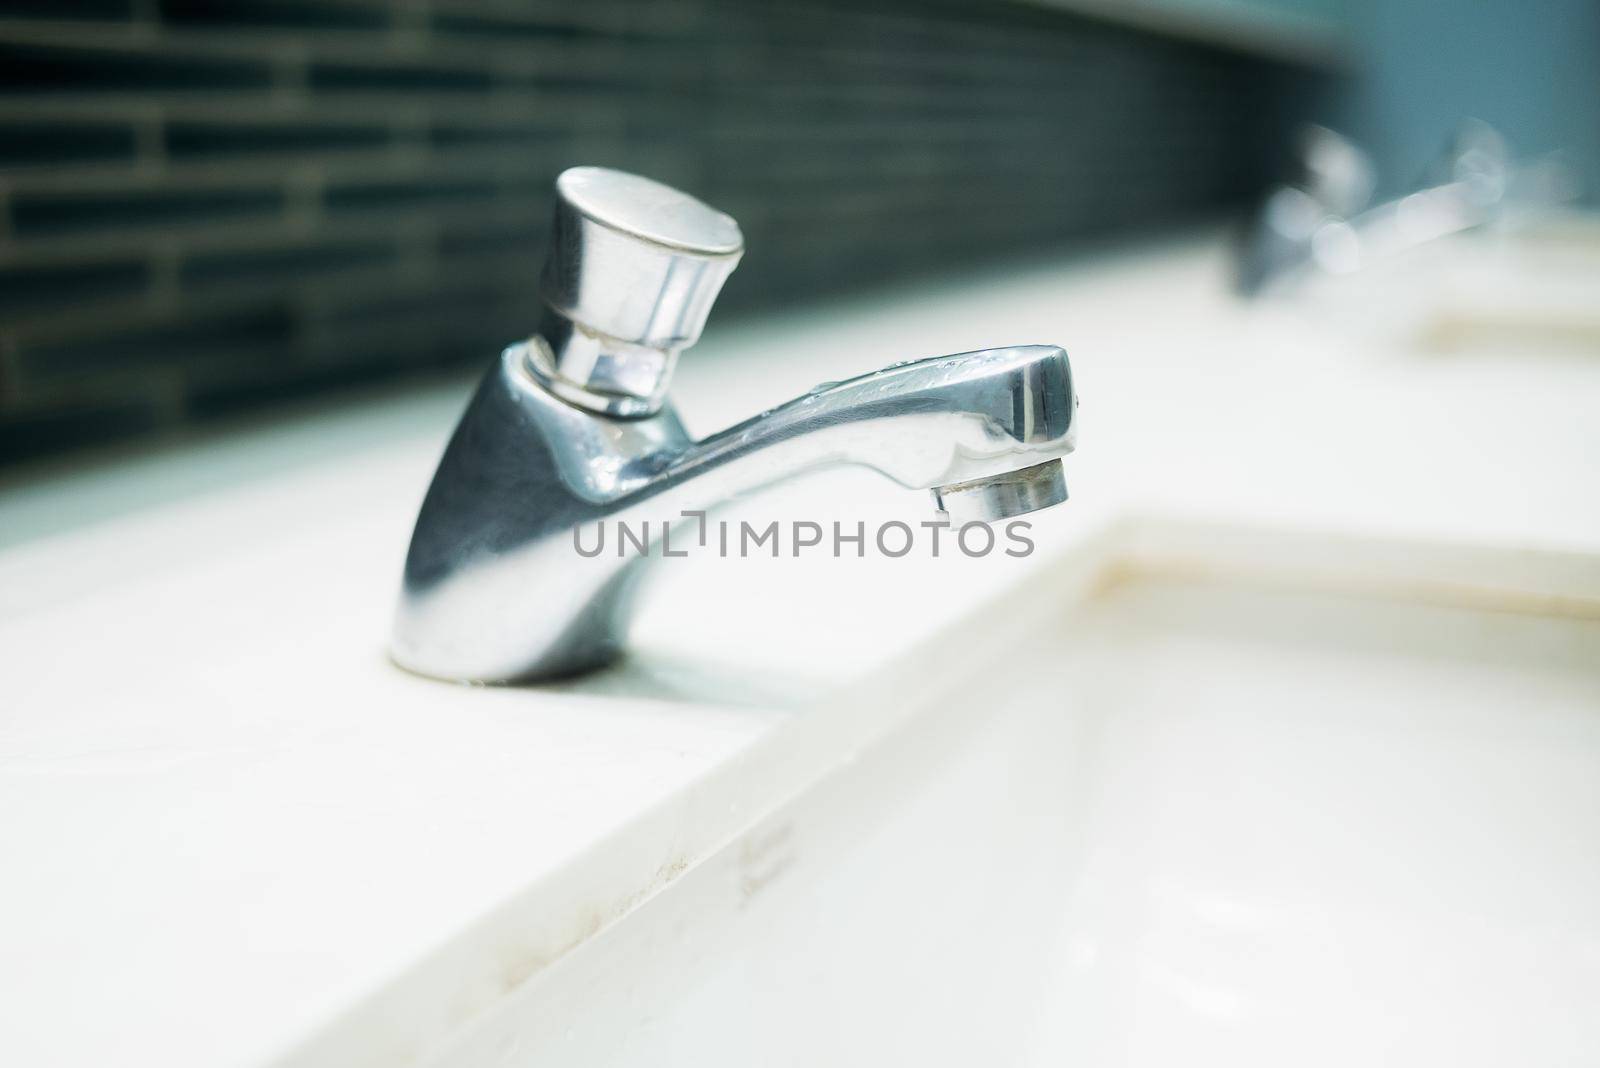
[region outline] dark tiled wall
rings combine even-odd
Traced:
[[[1248,196],[1312,76],[1258,59],[1017,4],[923,0],[654,0],[26,0],[0,5],[0,462],[161,430],[289,398],[437,366],[478,362],[526,329],[553,175],[574,162],[613,164],[682,185],[739,218],[751,249],[718,306],[721,313],[1214,209]]]

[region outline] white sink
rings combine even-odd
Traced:
[[[1148,527],[1121,536],[1100,561],[1071,560],[908,660],[869,692],[888,701],[933,677],[949,683],[890,733],[644,904],[522,984],[437,1064],[1040,1064],[1131,1065],[1574,1064],[1600,1062],[1600,682],[1595,560]]]
[[[689,425],[712,430],[821,381],[930,351],[1069,338],[1094,441],[1068,467],[1074,503],[1036,515],[1034,557],[697,558],[657,569],[627,670],[550,689],[468,688],[425,682],[394,669],[381,650],[415,506],[462,396],[450,388],[374,408],[365,430],[338,413],[253,439],[1,495],[0,612],[0,857],[15,858],[0,886],[0,1064],[390,1065],[1263,1062],[1600,1063],[1598,1004],[1600,511],[1592,489],[1600,360],[1443,359],[1307,328],[1298,307],[1243,306],[1223,297],[1224,247],[1203,239],[1010,272],[987,283],[754,320],[707,340],[681,370]],[[929,501],[842,470],[729,508],[729,520],[925,521]]]

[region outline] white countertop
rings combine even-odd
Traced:
[[[466,387],[444,388],[33,486],[0,496],[0,727],[0,1061],[19,1064],[395,1064],[424,1055],[518,983],[659,888],[863,742],[874,714],[858,683],[992,596],[1014,596],[1031,569],[1099,536],[1129,511],[1471,544],[1599,552],[1600,358],[1532,351],[1419,354],[1284,307],[1250,308],[1223,295],[1221,245],[1202,240],[1042,263],[965,285],[931,286],[713,329],[680,369],[678,403],[692,429],[703,433],[827,380],[913,357],[1002,344],[1057,342],[1070,351],[1083,400],[1080,452],[1066,461],[1072,503],[1032,517],[1040,550],[1033,558],[689,559],[663,565],[642,607],[635,659],[621,671],[551,689],[471,688],[420,680],[391,667],[382,650],[410,522]],[[734,514],[787,519],[931,519],[928,500],[857,472],[832,472],[736,505]]]

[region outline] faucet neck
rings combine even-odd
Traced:
[[[653,415],[664,405],[681,346],[657,346],[625,341],[587,328],[548,308],[541,329],[525,346],[526,367],[541,385],[565,402],[601,415],[632,418]]]

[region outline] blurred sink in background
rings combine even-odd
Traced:
[[[1572,210],[1511,218],[1498,225],[1425,244],[1397,258],[1372,262],[1346,274],[1318,273],[1281,300],[1292,316],[1303,316],[1303,330],[1359,351],[1365,347],[1378,355],[1403,351],[1406,358],[1439,354],[1524,358],[1600,355],[1600,214]]]

